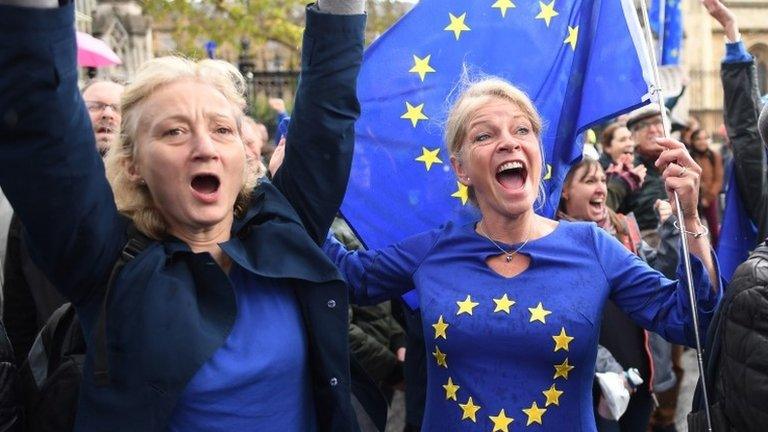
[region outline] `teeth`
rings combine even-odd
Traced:
[[[517,161],[512,161],[514,162],[508,162],[503,164],[498,168],[497,173],[510,169],[521,169],[523,168],[523,164],[521,162]]]

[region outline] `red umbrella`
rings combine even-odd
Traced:
[[[86,67],[100,67],[109,66],[123,63],[115,52],[103,41],[94,37],[89,34],[81,32],[76,32],[77,44],[77,62],[79,66]]]

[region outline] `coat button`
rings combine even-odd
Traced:
[[[328,308],[335,308],[336,304],[336,301],[332,299],[330,300],[328,300],[327,305]]]
[[[333,387],[337,386],[338,382],[338,379],[336,377],[332,377],[329,381],[329,384]]]

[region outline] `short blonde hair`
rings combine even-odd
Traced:
[[[491,99],[499,99],[507,101],[517,106],[531,123],[532,130],[539,142],[542,161],[542,172],[546,173],[546,167],[543,149],[541,145],[542,120],[531,99],[521,90],[502,78],[490,76],[474,81],[464,77],[459,85],[463,90],[458,98],[451,106],[444,129],[444,139],[450,155],[456,158],[461,162],[463,149],[470,120],[473,114]],[[477,204],[473,188],[469,186],[469,196],[472,203]],[[539,200],[544,198],[543,185],[539,182]]]
[[[121,99],[122,118],[120,140],[108,151],[105,162],[107,177],[112,187],[117,207],[119,211],[129,217],[140,231],[152,238],[159,239],[167,234],[167,223],[158,209],[147,186],[131,180],[128,174],[128,169],[135,161],[137,154],[136,140],[140,118],[144,103],[157,89],[180,80],[188,79],[210,85],[217,90],[232,104],[236,119],[239,134],[245,100],[245,80],[238,70],[232,65],[222,61],[206,59],[198,62],[175,56],[169,56],[149,60],[139,69],[133,82],[126,87]],[[256,187],[260,173],[250,164],[246,163],[243,185],[233,207],[236,216],[241,216],[246,211],[252,190]]]

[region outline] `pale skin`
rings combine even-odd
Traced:
[[[533,132],[531,122],[517,105],[509,101],[492,97],[470,117],[466,135],[463,139],[458,154],[452,155],[451,162],[460,182],[474,188],[478,206],[482,215],[478,227],[494,240],[513,245],[546,236],[556,228],[557,222],[534,214],[533,205],[538,193],[538,186],[541,175],[541,159],[538,135]],[[693,160],[680,142],[665,137],[654,140],[663,149],[655,165],[662,173],[669,196],[675,191],[679,194],[683,210],[685,225],[688,231],[698,232],[703,229],[697,211],[699,180],[701,169]],[[512,189],[500,183],[496,177],[497,170],[503,164],[513,160],[523,163],[528,172],[522,186]],[[503,253],[487,260],[488,265],[502,276],[513,277],[528,268],[531,260],[523,254],[515,256],[511,263],[507,263]],[[700,259],[709,273],[710,280],[715,290],[719,289],[707,236],[702,236],[698,239],[688,236],[691,253]]]
[[[246,165],[246,153],[237,128],[238,109],[211,85],[190,79],[182,79],[157,89],[145,102],[140,115],[138,133],[136,138],[137,154],[134,162],[127,167],[129,178],[138,183],[145,183],[168,226],[168,232],[187,244],[195,253],[208,252],[223,269],[228,270],[232,263],[218,245],[229,240],[233,218],[233,206],[244,180]],[[195,180],[201,177],[217,178],[219,183],[215,191],[201,190]]]

